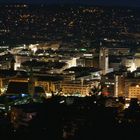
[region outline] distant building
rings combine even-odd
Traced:
[[[15,69],[14,67],[15,70],[22,69],[21,66],[22,63],[30,60],[31,59],[30,56],[24,55],[15,55]]]
[[[12,81],[10,82],[9,82],[7,90],[6,89],[6,94],[29,94],[28,87],[28,82],[23,82],[19,81],[21,82]]]
[[[40,49],[46,50],[50,49],[54,50],[54,51],[59,49],[61,42],[47,42],[49,43],[44,43],[32,46],[29,47]]]
[[[48,73],[52,74],[57,73],[62,73],[63,70],[69,67],[67,65],[65,62],[47,62],[34,60],[32,61],[27,61],[22,63],[21,65],[22,69],[24,69],[28,71],[29,71],[31,67],[33,72],[42,73]]]
[[[65,69],[63,73],[68,76],[68,75],[71,77],[68,77],[72,79],[70,80],[80,79],[78,78],[83,77],[85,81],[86,80],[99,79],[101,79],[102,70],[97,68],[91,67],[82,67],[78,66],[80,67],[72,67],[68,69]]]
[[[129,87],[128,92],[129,90],[128,95],[128,97],[131,98],[138,98],[140,101],[140,85],[138,84],[131,84]]]
[[[123,96],[124,98],[125,94],[124,88],[125,86],[125,76],[122,74],[116,74],[115,77],[115,88],[114,86],[115,90],[114,94],[115,92],[114,96],[117,97]]]
[[[140,81],[140,77],[127,76],[125,80],[125,97],[130,98],[134,98],[132,97],[137,98],[139,98],[140,99],[139,95],[140,95],[139,89]]]
[[[58,62],[62,62],[66,63],[68,68],[72,67],[77,66],[77,62],[76,64],[77,60],[77,58],[75,57],[61,57],[63,58],[58,58]]]
[[[98,68],[99,66],[98,61],[100,60],[96,57],[89,58],[85,57],[80,57],[82,58],[77,59],[77,66],[88,67],[93,67]]]
[[[119,71],[121,67],[122,63],[122,60],[120,58],[113,55],[114,56],[109,57],[109,67],[114,69],[114,71]]]
[[[35,86],[39,86],[43,87],[43,88],[45,91],[45,93],[55,93],[60,91],[61,89],[61,84],[63,80],[64,79],[60,76],[58,76],[52,75],[54,76],[45,75],[47,76],[43,75],[45,76],[36,76]]]
[[[7,54],[0,56],[0,69],[13,69],[14,71],[15,61],[14,56],[12,54],[8,53]]]
[[[89,94],[91,88],[91,84],[89,83],[85,83],[81,81],[76,81],[78,82],[75,81],[71,82],[73,81],[69,82],[66,82],[62,83],[62,92],[64,95],[75,96],[85,96]]]
[[[135,59],[133,58],[135,57],[129,56],[122,59],[122,65],[124,65],[127,69],[129,71],[134,72],[132,71],[136,70],[137,66],[138,66]]]
[[[136,66],[136,67],[140,67],[140,52],[137,52],[136,54],[135,52],[134,59],[135,57],[134,62]]]
[[[15,71],[11,69],[9,70],[0,70],[0,93],[6,92],[5,91],[7,88],[10,81],[21,82],[27,82],[28,80],[28,76],[26,72],[22,71]]]
[[[109,55],[116,55],[116,56],[129,55],[130,53],[130,48],[122,47],[118,48],[120,47],[112,47],[114,48],[109,48]]]
[[[103,75],[107,74],[108,72],[108,71],[109,65],[108,67],[109,63],[108,60],[109,62],[108,53],[108,48],[101,47],[100,49],[99,58],[99,68],[102,69],[103,73]]]
[[[102,77],[101,81],[103,88],[103,92],[107,93],[108,95],[114,97],[118,97],[122,96],[125,97],[125,77],[123,73],[116,73],[112,72],[114,73],[110,73]]]

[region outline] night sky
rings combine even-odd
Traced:
[[[140,0],[0,0],[0,3],[32,3],[30,4],[34,3],[32,4],[37,3],[56,4],[66,4],[64,3],[77,4],[75,3],[87,4],[92,5],[90,4],[97,5],[110,5],[119,6],[117,5],[122,6],[136,6],[140,7]]]

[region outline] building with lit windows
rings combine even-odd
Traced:
[[[119,47],[121,48],[117,47],[112,47],[114,48],[109,48],[109,55],[121,56],[120,55],[122,56],[123,55],[129,55],[130,53],[130,48],[124,47]]]
[[[122,96],[125,97],[125,75],[123,73],[119,73],[115,72],[117,73],[111,72],[113,73],[109,73],[104,76],[103,75],[101,81],[103,88],[103,92],[107,93],[109,95],[107,96],[118,97]]]
[[[134,58],[135,58],[134,62],[136,66],[136,67],[140,67],[140,52],[136,52],[138,53],[135,53]]]
[[[128,97],[131,98],[138,98],[140,101],[140,85],[136,84],[131,84],[129,87],[128,92],[129,90]]]
[[[70,81],[72,82],[66,82],[62,83],[62,92],[64,95],[73,96],[85,96],[89,94],[91,88],[91,84],[87,83],[83,83],[82,81],[76,81],[78,82],[74,81],[75,82]]]
[[[15,61],[14,56],[12,54],[8,53],[7,54],[1,55],[0,56],[0,69],[14,69]]]
[[[88,58],[90,57],[86,58],[88,57],[79,57],[81,58],[77,59],[77,66],[88,67],[93,67],[98,68],[99,67],[98,60],[99,62],[99,58],[98,57],[94,57]]]
[[[7,88],[10,81],[14,81],[27,82],[28,80],[28,76],[26,72],[22,71],[15,71],[11,69],[9,70],[0,70],[0,93],[4,93]]]
[[[30,59],[30,56],[24,55],[15,55],[15,69],[14,67],[15,70],[22,69],[21,66],[22,63],[28,61],[30,61],[31,57]]]
[[[35,86],[39,86],[43,87],[46,93],[58,93],[61,89],[61,84],[63,80],[64,79],[60,76],[54,76],[56,75],[51,76],[47,75],[49,76],[36,76]]]
[[[103,75],[107,74],[108,72],[108,67],[109,69],[108,62],[109,64],[108,60],[109,62],[108,53],[108,48],[101,47],[100,49],[99,58],[99,68],[102,69],[103,73]]]
[[[140,89],[139,87],[140,83],[140,78],[136,77],[138,78],[134,77],[127,77],[125,80],[125,97],[130,98],[139,98],[140,99],[139,95],[140,95],[139,89]]]
[[[136,70],[137,66],[138,66],[136,61],[138,60],[134,59],[134,57],[130,56],[128,57],[126,57],[122,59],[122,64],[126,67],[128,71],[132,72]]]
[[[115,87],[114,88],[115,92],[114,93],[115,97],[122,97],[120,96],[124,97],[125,95],[124,86],[125,88],[125,78],[124,74],[116,74],[115,77]]]

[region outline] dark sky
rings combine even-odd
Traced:
[[[80,3],[84,4],[82,3],[88,4],[103,5],[112,5],[119,6],[117,5],[124,6],[136,6],[140,7],[140,0],[0,0],[0,3],[21,3],[19,2],[25,3],[23,2],[28,3],[53,3],[57,4],[70,3],[74,4],[76,3]]]

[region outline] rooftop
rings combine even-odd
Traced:
[[[20,93],[28,94],[28,82],[9,82],[8,87],[6,93],[7,94],[22,94]]]
[[[65,71],[69,71],[80,72],[85,72],[83,71],[90,72],[95,72],[102,71],[100,69],[92,67],[72,67],[70,68],[65,70]]]

